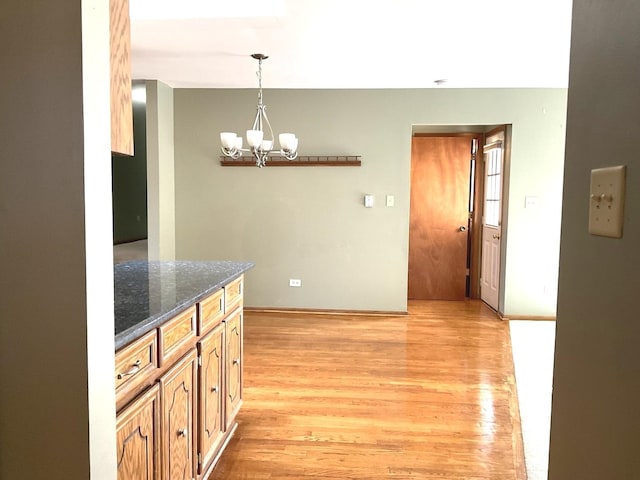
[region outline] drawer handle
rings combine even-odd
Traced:
[[[211,392],[215,393],[218,392],[218,386],[215,386],[211,387]]]
[[[186,428],[182,428],[177,431],[178,436],[186,437],[188,432],[188,429]]]
[[[138,359],[131,367],[128,371],[123,373],[119,373],[117,376],[118,379],[123,379],[124,377],[133,375],[139,371],[140,370],[141,360]]]
[[[232,363],[234,364],[232,365],[238,365],[240,363],[240,359],[238,358],[234,359],[233,359]]]

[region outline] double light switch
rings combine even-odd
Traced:
[[[622,238],[622,232],[624,213],[625,183],[626,171],[625,165],[591,170],[589,221],[589,234],[617,238]]]

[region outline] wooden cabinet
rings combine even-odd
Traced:
[[[220,289],[220,290],[211,295],[199,303],[200,308],[199,313],[199,323],[198,334],[202,335],[221,322],[225,312],[224,313],[225,306],[224,297],[225,289]]]
[[[160,353],[159,358],[159,362],[160,366],[172,363],[179,358],[188,350],[193,347],[193,342],[196,337],[196,307],[194,306],[181,313],[158,328],[158,336]]]
[[[155,385],[140,396],[118,415],[116,428],[117,436],[117,480],[160,480],[159,447],[159,385]]]
[[[225,431],[223,408],[224,371],[223,367],[224,325],[220,322],[217,327],[209,333],[198,343],[199,360],[200,366],[199,371],[198,434],[198,450],[199,454],[198,473],[203,475],[205,466],[210,464],[223,440]]]
[[[180,361],[166,374],[160,380],[162,407],[162,449],[164,453],[163,470],[163,479],[172,480],[191,480],[195,477],[194,472],[195,466],[193,454],[194,450],[194,425],[196,374],[196,354],[195,349]]]
[[[133,155],[134,148],[133,141],[133,114],[131,92],[131,48],[129,0],[110,0],[110,92],[111,114],[111,152],[127,155]]]
[[[157,347],[157,337],[154,331],[145,335],[121,350],[117,352],[115,362],[116,404],[118,408],[125,403],[127,396],[131,397],[142,390],[147,386],[153,383],[153,374],[157,367],[158,362]]]
[[[242,303],[243,293],[243,281],[244,277],[240,275],[240,277],[231,282],[226,286],[224,287],[225,305],[225,313],[229,313]]]
[[[237,426],[235,419],[242,402],[243,352],[242,276],[226,286],[116,352],[116,399],[118,434],[118,480],[189,480],[206,478]]]
[[[226,356],[226,394],[225,415],[226,419],[225,424],[226,428],[230,428],[241,405],[242,399],[242,324],[243,321],[241,309],[237,309],[228,317],[224,320],[225,328]]]

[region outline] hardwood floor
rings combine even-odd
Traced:
[[[522,444],[508,326],[480,302],[410,302],[408,316],[382,317],[333,315],[245,313],[244,403],[238,417],[239,428],[208,480],[261,479],[379,479],[502,480],[525,479]]]

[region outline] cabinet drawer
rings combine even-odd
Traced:
[[[136,389],[140,386],[152,380],[152,373],[157,367],[157,338],[155,329],[117,352],[115,356],[115,374],[116,396],[117,401]]]
[[[241,276],[224,287],[224,292],[225,298],[224,302],[225,306],[225,313],[229,313],[242,301],[243,289],[243,276]]]
[[[173,360],[179,358],[187,349],[193,345],[193,341],[196,336],[196,307],[192,306],[158,328],[159,351],[160,350],[159,361],[160,367]]]
[[[222,288],[202,301],[200,303],[198,333],[201,336],[213,328],[220,323],[225,311],[224,306],[224,290]]]

